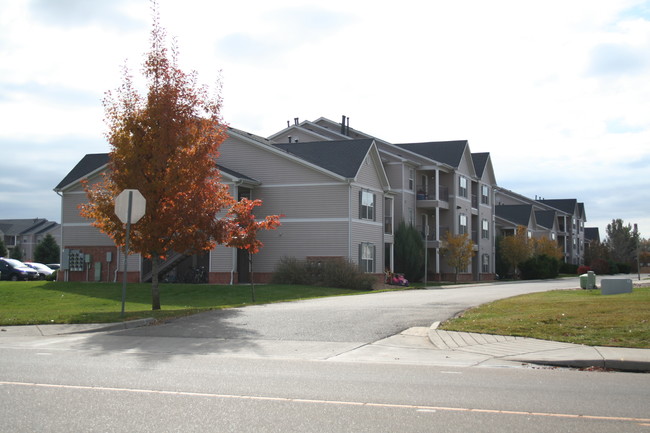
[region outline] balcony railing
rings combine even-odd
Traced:
[[[435,192],[434,188],[425,188],[421,186],[418,186],[416,196],[417,200],[436,200]],[[449,190],[447,186],[440,186],[438,189],[438,200],[448,202],[449,200]]]

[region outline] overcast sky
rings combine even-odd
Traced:
[[[491,152],[498,184],[532,198],[575,198],[585,203],[589,227],[599,227],[604,238],[606,224],[616,217],[638,225],[643,237],[650,233],[650,1],[607,0],[483,1],[415,1],[295,0],[220,2],[205,0],[160,0],[161,22],[180,47],[180,64],[185,71],[197,70],[200,82],[213,86],[222,76],[225,121],[234,127],[265,137],[285,127],[287,120],[350,117],[350,126],[394,143],[467,139],[473,152]],[[124,64],[137,76],[148,48],[152,17],[149,0],[1,0],[0,13],[0,219],[41,217],[60,222],[60,199],[52,189],[86,153],[109,152],[101,102],[104,92],[119,87]]]

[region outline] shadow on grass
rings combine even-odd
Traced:
[[[257,332],[235,323],[242,312],[238,309],[222,309],[209,311],[190,316],[176,318],[152,325],[123,330],[92,334],[80,343],[80,349],[96,353],[96,356],[107,356],[115,354],[130,354],[145,362],[168,362],[174,357],[190,355],[227,355],[250,352],[261,354],[261,349],[254,340],[260,336]]]

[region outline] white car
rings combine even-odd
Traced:
[[[37,271],[40,279],[43,279],[51,275],[54,271],[54,270],[45,265],[40,263],[28,262],[24,262],[25,264],[26,265],[33,269]]]

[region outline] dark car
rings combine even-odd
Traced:
[[[27,266],[23,263],[17,260],[9,258],[0,258],[0,278],[3,280],[19,281],[17,280],[33,280],[37,279],[39,275],[37,271]]]

